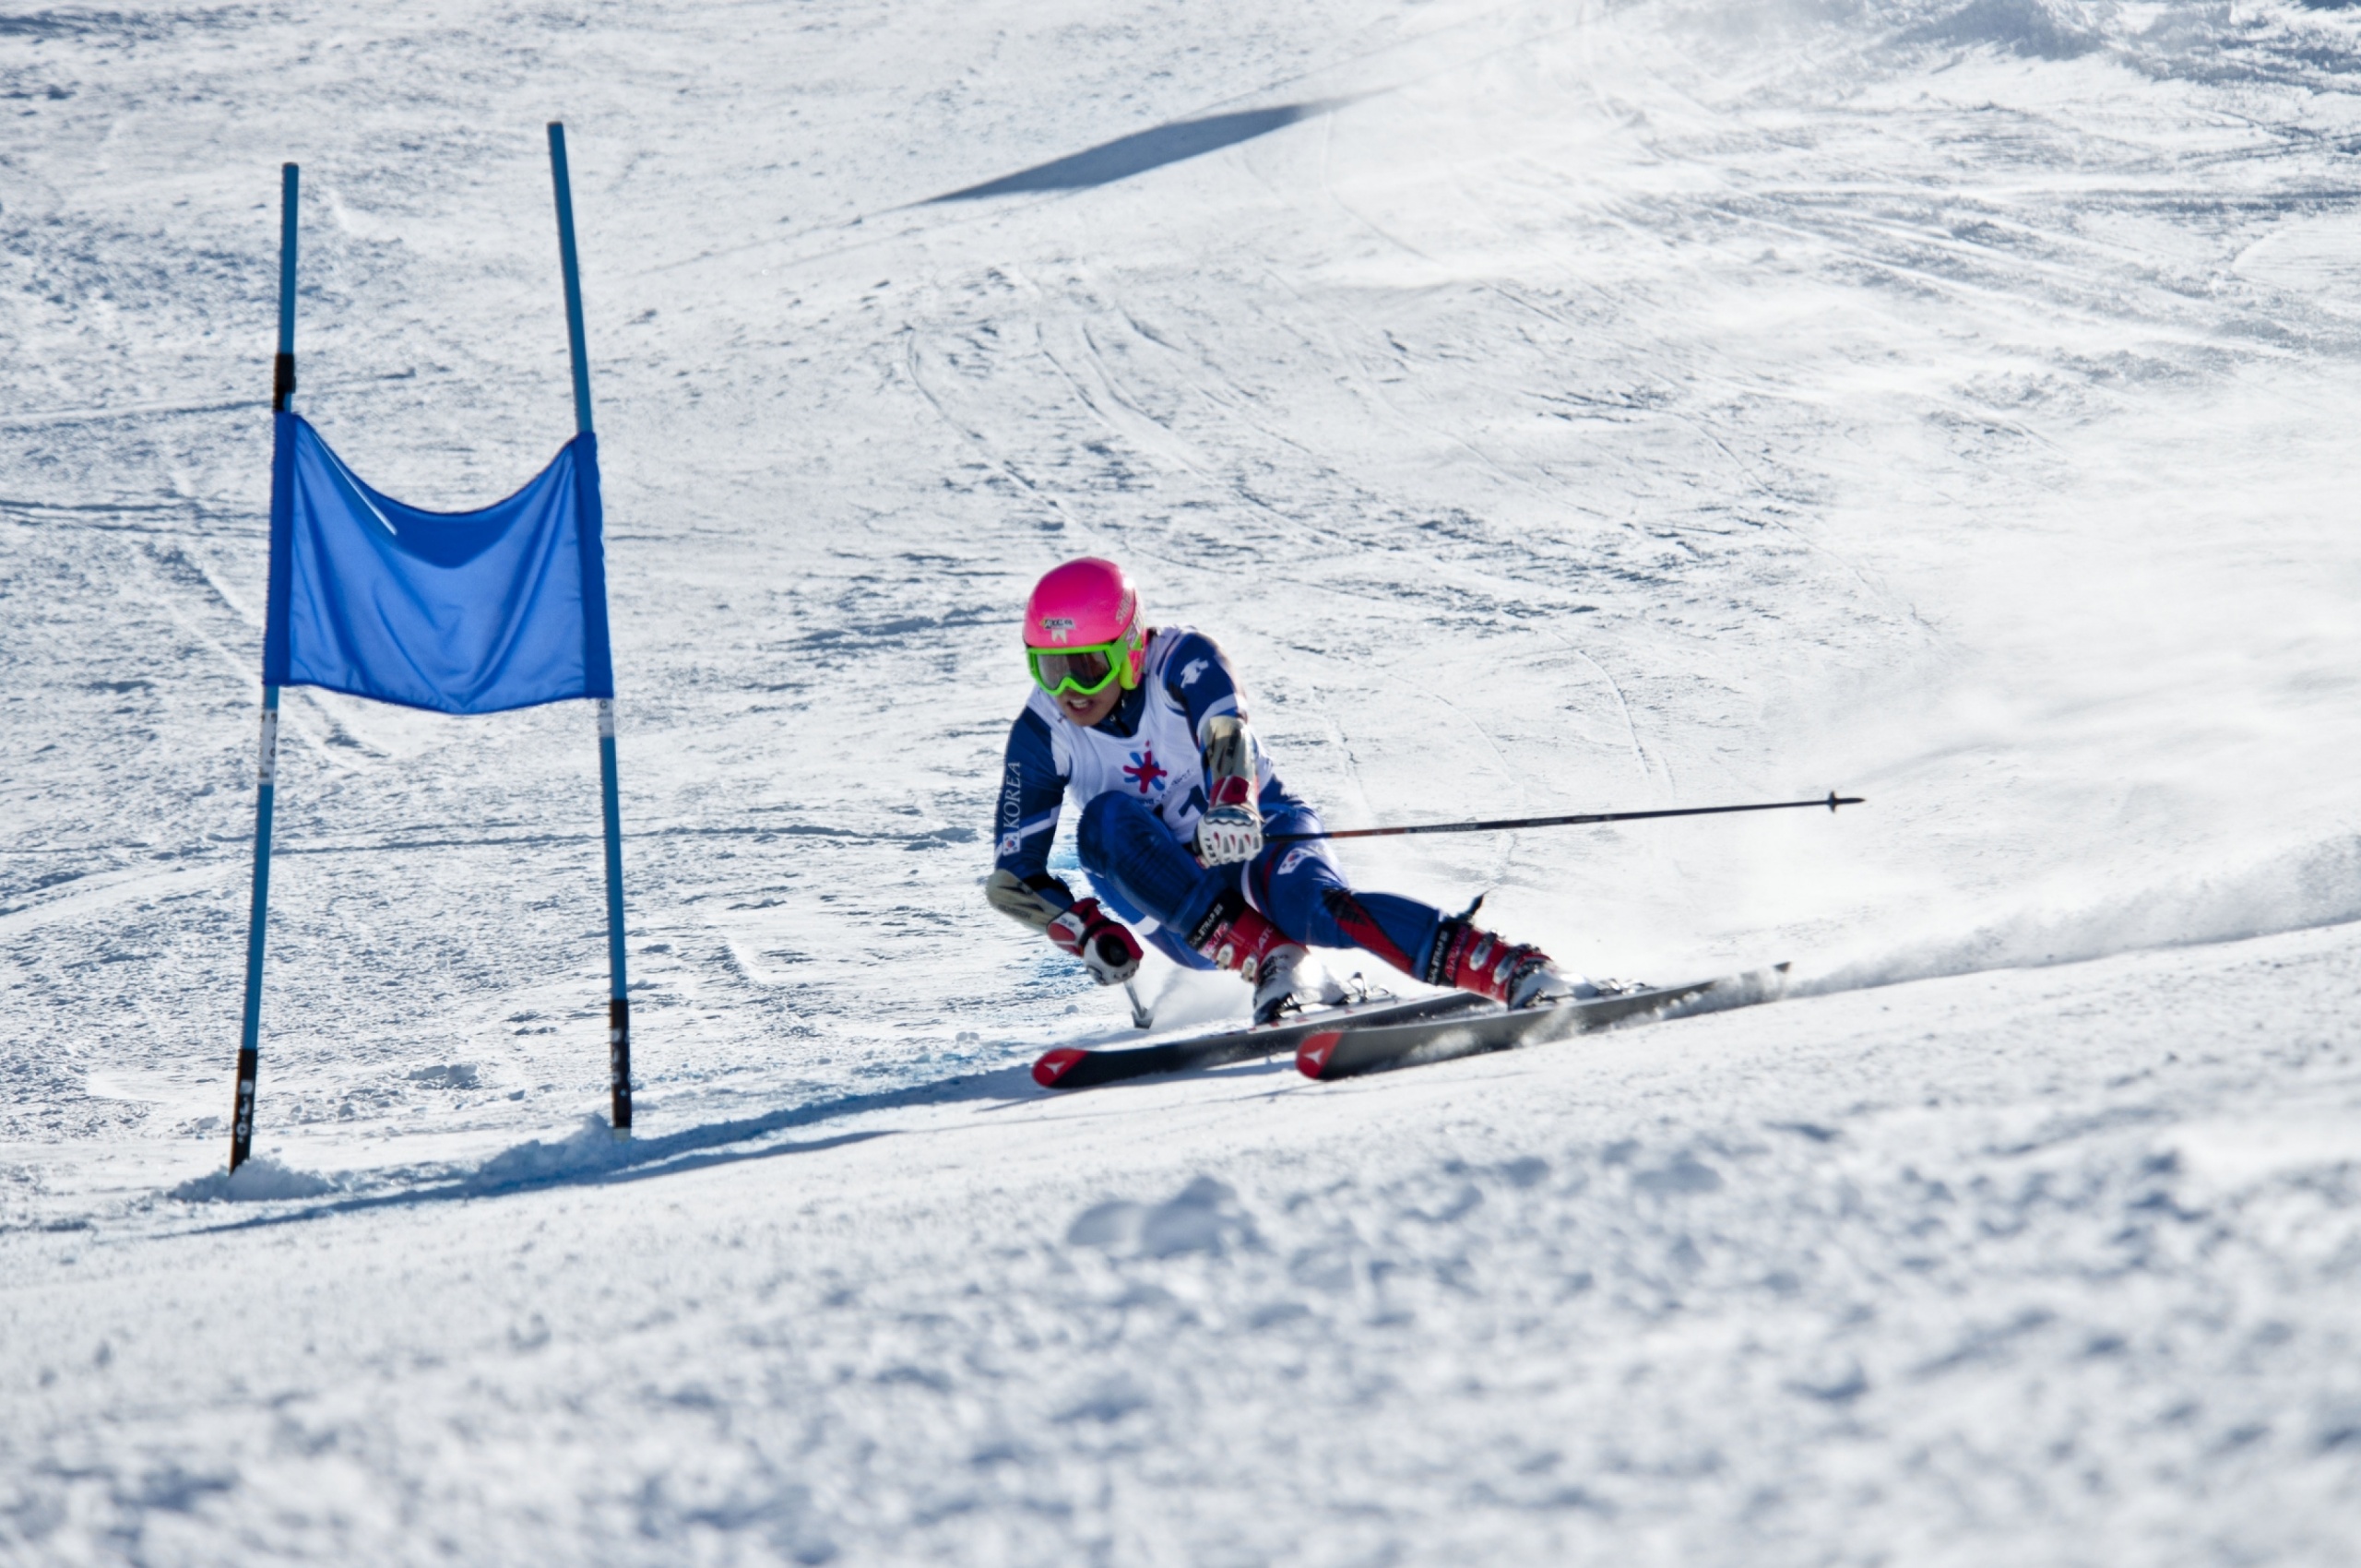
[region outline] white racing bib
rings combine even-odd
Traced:
[[[1192,731],[1186,709],[1167,690],[1167,668],[1172,652],[1190,628],[1164,626],[1152,633],[1145,654],[1141,683],[1145,696],[1136,732],[1125,739],[1098,729],[1084,729],[1065,719],[1052,697],[1036,688],[1027,704],[1048,722],[1056,770],[1067,780],[1067,800],[1077,810],[1103,793],[1121,792],[1149,805],[1179,842],[1191,842],[1206,803],[1199,737]],[[1273,766],[1257,749],[1257,790],[1271,781]],[[1209,707],[1203,718],[1238,710],[1235,698],[1226,697]],[[1177,683],[1193,678],[1192,670],[1171,671]]]

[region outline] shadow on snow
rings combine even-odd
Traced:
[[[1344,106],[1346,100],[1330,100],[1276,106],[1175,122],[1111,140],[1087,149],[1005,176],[931,198],[933,204],[1031,192],[1083,189],[1101,185],[1252,139]]]
[[[421,1172],[418,1183],[374,1193],[355,1193],[196,1229],[193,1234],[208,1234],[310,1220],[355,1211],[512,1194],[560,1186],[613,1185],[746,1161],[819,1152],[895,1134],[891,1128],[740,1148],[792,1129],[853,1115],[904,1106],[1035,1098],[1028,1064],[889,1092],[845,1097],[793,1109],[706,1124],[656,1137],[614,1138],[604,1119],[593,1115],[571,1135],[550,1142],[535,1140],[499,1152],[471,1170]],[[233,1178],[219,1173],[175,1187],[170,1195],[194,1201],[238,1199]],[[408,1173],[396,1170],[381,1179],[398,1184]]]

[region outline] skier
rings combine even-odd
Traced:
[[[1406,897],[1353,890],[1322,841],[1266,844],[1266,837],[1320,831],[1318,815],[1286,788],[1250,731],[1236,678],[1215,643],[1189,626],[1147,627],[1127,574],[1103,558],[1062,564],[1040,579],[1027,601],[1023,638],[1036,687],[1011,730],[997,807],[997,857],[986,891],[991,903],[1081,960],[1099,984],[1123,983],[1136,972],[1143,952],[1127,921],[1182,967],[1234,970],[1254,986],[1253,1018],[1267,1023],[1299,1004],[1299,970],[1308,945],[1361,948],[1428,984],[1465,989],[1516,1007],[1598,992],[1586,982],[1563,977],[1537,947],[1509,944],[1472,923]],[[1047,866],[1062,801],[1070,790],[1081,800],[1077,849],[1095,897],[1078,898]]]

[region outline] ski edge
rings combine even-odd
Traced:
[[[1657,988],[1631,996],[1597,999],[1606,1005],[1586,1013],[1595,1004],[1578,1004],[1543,1011],[1529,1033],[1471,1050],[1440,1051],[1430,1059],[1439,1061],[1515,1049],[1641,1022],[1663,1021],[1778,1000],[1792,961],[1781,963],[1684,985]],[[1425,1062],[1422,1051],[1449,1041],[1449,1028],[1476,1024],[1477,1017],[1364,1027],[1358,1045],[1382,1048],[1386,1042],[1372,1038],[1401,1030],[1418,1030],[1420,1038],[1402,1043],[1400,1050],[1338,1061],[1348,1029],[1327,1030],[1307,1038],[1298,1049],[1297,1067],[1304,1076],[1323,1083]]]
[[[1150,1045],[1110,1049],[1063,1047],[1046,1051],[1033,1063],[1032,1077],[1042,1088],[1063,1092],[1267,1057],[1295,1048],[1311,1033],[1380,1026],[1373,1021],[1381,1016],[1394,1026],[1425,1022],[1491,1006],[1483,999],[1465,992],[1448,992],[1426,997],[1398,998],[1379,1005],[1363,1004],[1359,1016],[1371,1022],[1357,1023],[1352,1016],[1315,1016]]]

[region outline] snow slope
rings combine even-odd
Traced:
[[[2343,1562],[2361,1478],[2355,1034],[2361,553],[2348,413],[2361,389],[2361,13],[2268,4],[970,6],[56,9],[0,19],[0,1558],[27,1561],[1162,1562]],[[1337,825],[1857,790],[1863,811],[1355,847],[1358,877],[1487,913],[1592,971],[1672,979],[1792,956],[1799,994],[1775,1006],[1332,1087],[1258,1069],[1048,1100],[1022,1075],[1039,1048],[1127,1034],[1114,1004],[979,900],[999,742],[1023,690],[1013,612],[1039,569],[1086,549],[1133,562],[1157,614],[1213,631],[1249,674],[1265,742]],[[642,1126],[627,1146],[583,1125],[602,1101],[603,972],[591,722],[571,707],[461,722],[301,693],[286,707],[257,1166],[220,1179],[243,943],[279,160],[305,170],[299,404],[373,483],[424,505],[504,494],[571,433],[540,123],[568,121],[609,508]],[[1235,988],[1164,974],[1168,1021],[1235,1012]]]

